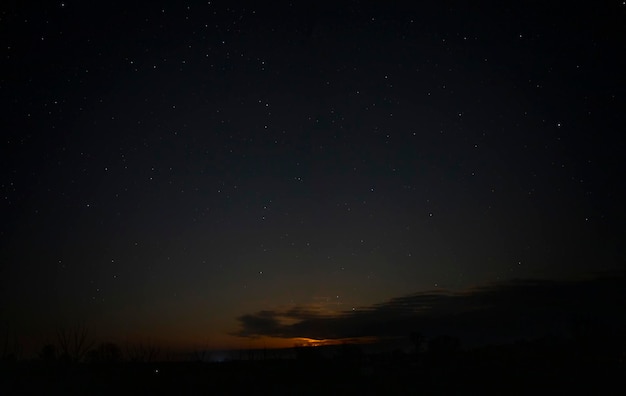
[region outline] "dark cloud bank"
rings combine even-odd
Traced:
[[[624,273],[601,275],[590,279],[571,281],[539,280],[517,280],[485,286],[462,292],[425,292],[394,298],[388,301],[368,307],[343,312],[339,315],[329,316],[298,307],[285,311],[264,311],[243,315],[238,318],[241,326],[236,335],[243,337],[271,336],[284,338],[301,337],[320,339],[350,339],[362,337],[392,338],[407,337],[412,331],[418,331],[427,336],[448,335],[458,337],[467,345],[472,345],[513,341],[517,339],[530,339],[547,335],[570,336],[582,327],[594,329],[608,335],[626,329],[626,278]]]

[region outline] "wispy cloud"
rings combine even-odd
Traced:
[[[239,316],[240,329],[234,335],[253,338],[263,336],[287,338],[339,339],[367,337],[405,337],[412,331],[419,331],[427,335],[450,334],[472,342],[486,342],[523,337],[533,337],[549,334],[564,334],[571,330],[575,322],[582,320],[589,321],[611,328],[623,328],[626,323],[626,282],[623,274],[575,281],[533,280],[518,280],[488,285],[461,292],[425,292],[402,296],[374,305],[333,315],[321,313],[317,310],[297,306],[287,310],[278,311],[268,310]]]

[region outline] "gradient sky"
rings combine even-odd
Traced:
[[[56,329],[84,322],[98,338],[120,342],[144,340],[174,347],[205,345],[215,348],[293,345],[294,339],[390,335],[376,327],[358,332],[360,321],[345,321],[354,331],[323,331],[306,325],[311,319],[350,318],[420,296],[480,296],[481,290],[501,290],[523,278],[531,285],[594,284],[595,275],[624,268],[626,232],[624,173],[626,7],[623,2],[501,2],[471,6],[465,2],[299,1],[286,2],[180,1],[95,2],[53,1],[44,6],[14,1],[1,5],[1,123],[0,319],[28,345],[53,339]]]

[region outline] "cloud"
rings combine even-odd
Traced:
[[[323,314],[306,307],[296,307],[283,311],[262,311],[238,317],[240,328],[234,335],[253,338],[263,336],[287,338],[342,339],[366,337],[389,338],[406,337],[411,331],[419,331],[428,336],[446,334],[458,337],[469,343],[480,343],[506,341],[517,338],[531,338],[551,334],[564,335],[571,331],[575,323],[582,320],[613,329],[626,327],[626,281],[623,273],[575,281],[537,280],[516,280],[488,285],[460,292],[425,292],[402,296],[374,305],[334,315]]]

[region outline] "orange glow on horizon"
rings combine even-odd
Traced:
[[[295,346],[324,346],[329,345],[352,344],[368,344],[373,343],[380,340],[376,337],[369,337],[351,338],[347,339],[343,338],[339,339],[317,339],[305,337],[292,338],[295,342]]]
[[[329,345],[333,341],[335,340],[316,339],[303,337],[293,338],[296,346],[312,346]]]

